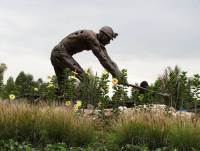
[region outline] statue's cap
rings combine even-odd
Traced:
[[[118,37],[118,34],[116,33],[114,33],[113,29],[111,27],[105,26],[101,28],[100,31],[101,32],[102,32],[108,36],[113,40],[114,37],[115,39],[117,35]]]

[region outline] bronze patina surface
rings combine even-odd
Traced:
[[[66,37],[58,44],[54,47],[51,53],[51,62],[54,68],[57,77],[59,88],[61,85],[62,77],[64,69],[68,68],[72,71],[76,71],[78,74],[76,75],[78,79],[82,81],[82,77],[81,74],[85,72],[75,59],[73,57],[74,54],[81,52],[85,50],[87,51],[92,50],[93,54],[97,57],[102,66],[111,74],[113,78],[117,76],[115,75],[121,72],[120,71],[117,65],[109,56],[105,47],[106,45],[110,44],[110,40],[112,40],[118,36],[118,34],[113,31],[113,29],[107,26],[103,26],[99,31],[99,33],[96,33],[91,30],[79,30],[74,32],[70,34]],[[149,85],[148,84],[147,82],[143,83],[145,86],[141,85],[141,87],[130,84],[129,85],[127,81],[127,86],[130,86],[138,89],[142,92],[140,93],[146,93],[148,90],[145,88]],[[167,94],[159,94],[164,97],[167,102],[169,95]],[[151,91],[155,94],[157,92]]]
[[[54,68],[56,75],[58,79],[58,83],[59,87],[60,87],[62,79],[63,71],[65,68],[69,68],[71,71],[75,71],[80,74],[76,75],[79,80],[83,80],[82,79],[81,75],[84,71],[80,65],[78,63],[73,57],[74,54],[87,50],[87,51],[92,50],[93,54],[97,57],[102,66],[114,77],[116,77],[116,74],[121,72],[120,71],[117,65],[109,56],[105,47],[108,43],[109,44],[111,39],[113,40],[118,34],[113,32],[112,28],[108,27],[109,26],[105,26],[100,29],[99,33],[96,33],[91,30],[79,30],[74,32],[70,34],[66,37],[58,44],[54,47],[51,53],[51,62]]]

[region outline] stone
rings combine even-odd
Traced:
[[[128,108],[125,106],[120,106],[118,107],[120,110],[124,110],[122,109],[126,110]]]
[[[94,106],[91,104],[87,104],[87,110],[94,110]]]

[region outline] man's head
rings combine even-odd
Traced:
[[[108,27],[109,26],[105,26],[101,28],[99,34],[99,40],[101,44],[105,46],[105,45],[109,44],[111,39],[113,40],[113,38],[117,38],[115,37],[119,35],[113,31],[112,28]]]
[[[143,81],[140,83],[140,87],[147,88],[148,86],[148,82],[147,81]]]

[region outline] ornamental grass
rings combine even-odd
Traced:
[[[69,107],[70,108],[65,108],[64,103],[61,107],[56,107],[56,103],[54,102],[49,105],[42,103],[36,106],[25,103],[15,104],[14,102],[8,103],[5,101],[0,100],[0,140],[12,139],[19,142],[25,141],[29,142],[35,146],[44,146],[47,144],[51,144],[59,142],[63,142],[67,144],[67,146],[82,146],[86,144],[90,144],[95,136],[93,126],[92,120],[84,118],[77,116],[73,109]]]
[[[180,150],[184,150],[189,151],[195,149],[200,151],[200,122],[198,118],[191,116],[191,118],[185,117],[175,117],[167,115],[163,112],[157,114],[145,111],[141,111],[143,112],[133,114],[131,115],[127,115],[121,116],[119,120],[115,122],[114,127],[115,132],[111,134],[109,139],[111,143],[117,144],[121,146],[125,146],[126,144],[130,144],[140,146],[145,145],[151,150],[158,148],[167,148],[167,150],[173,150],[175,149]]]

